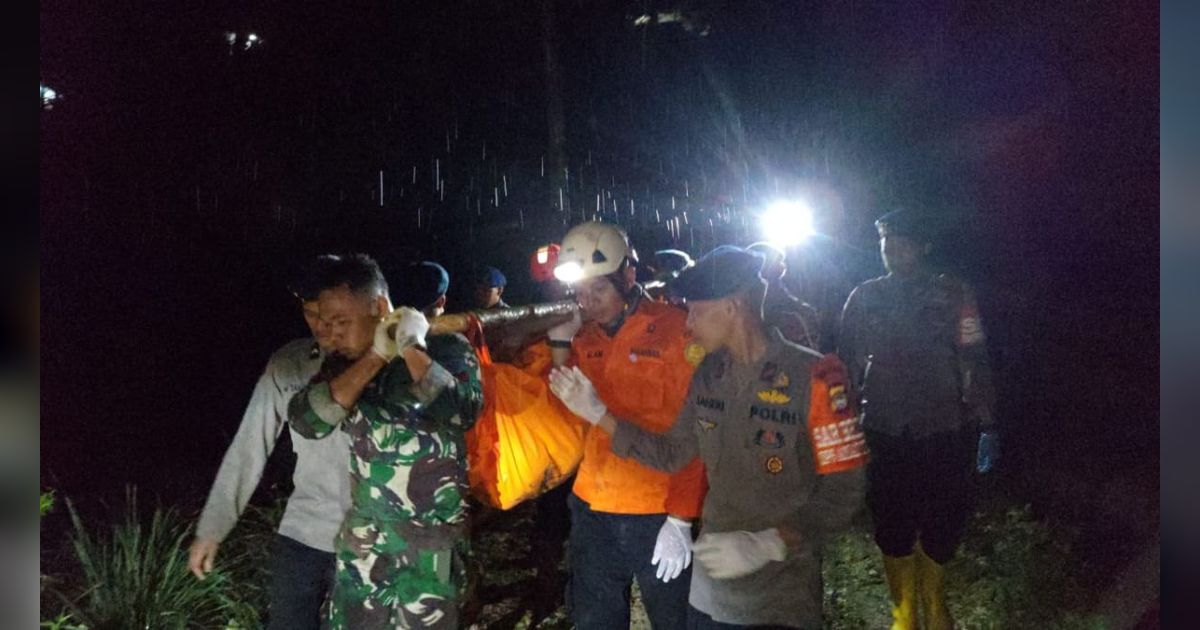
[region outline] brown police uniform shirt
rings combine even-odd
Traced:
[[[808,428],[811,375],[821,355],[786,341],[772,329],[765,357],[753,365],[738,365],[723,351],[708,355],[694,374],[685,406],[669,433],[658,435],[621,421],[612,439],[613,452],[663,470],[677,470],[699,452],[707,471],[709,489],[703,504],[701,533],[761,530],[781,526],[800,532],[804,541],[781,562],[771,562],[755,573],[737,579],[717,580],[708,576],[700,564],[695,565],[689,596],[690,604],[720,622],[744,625],[773,624],[820,629],[822,604],[820,546],[829,534],[844,528],[862,503],[865,483],[862,466],[831,474],[819,475]]]

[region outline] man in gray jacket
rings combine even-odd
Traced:
[[[762,256],[740,248],[724,245],[706,255],[669,285],[668,290],[685,301],[689,311],[688,327],[704,358],[693,375],[686,403],[669,433],[654,434],[604,411],[596,425],[612,434],[612,451],[664,471],[678,470],[699,453],[705,466],[709,484],[702,511],[700,536],[693,547],[696,563],[690,587],[688,628],[703,630],[745,627],[818,629],[822,627],[821,546],[828,536],[846,526],[861,504],[864,492],[864,441],[847,387],[850,376],[841,361],[789,342],[762,321],[765,285],[760,275]],[[568,407],[601,405],[589,381],[578,372],[559,370],[551,375],[552,386]]]
[[[201,580],[212,570],[220,544],[235,525],[260,480],[267,461],[285,424],[289,398],[308,384],[320,366],[331,337],[319,321],[316,297],[317,278],[338,257],[322,256],[304,266],[292,288],[313,336],[289,342],[273,354],[257,384],[238,430],[225,455],[199,521],[189,553],[189,569]],[[271,575],[268,629],[319,629],[320,611],[330,587],[334,568],[334,540],[350,504],[348,463],[350,438],[341,432],[319,441],[301,439],[292,432],[292,446],[297,456],[293,479],[294,485],[273,546],[269,571]]]

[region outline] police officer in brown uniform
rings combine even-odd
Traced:
[[[862,400],[862,423],[870,450],[867,502],[875,521],[875,539],[882,552],[893,605],[893,630],[915,630],[919,603],[927,630],[948,630],[954,624],[944,602],[943,565],[953,557],[970,508],[971,472],[977,437],[982,451],[991,441],[993,393],[979,314],[971,288],[959,279],[931,271],[924,260],[930,246],[927,224],[917,215],[901,210],[884,215],[876,223],[886,275],[858,285],[849,296],[843,311],[839,353],[847,362]]]
[[[765,284],[760,275],[763,257],[738,247],[721,246],[681,273],[669,289],[689,307],[688,327],[704,356],[692,379],[686,403],[669,432],[659,435],[607,414],[598,425],[612,434],[612,451],[665,471],[678,470],[699,453],[707,470],[709,488],[702,507],[700,535],[694,547],[696,561],[689,596],[689,629],[712,629],[747,627],[822,628],[821,545],[828,535],[845,527],[861,504],[865,485],[863,441],[848,389],[848,373],[839,360],[790,343],[761,319]]]

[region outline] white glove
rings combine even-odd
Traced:
[[[668,582],[678,577],[691,563],[692,554],[691,523],[668,516],[659,531],[651,560],[652,564],[657,565],[656,576],[664,582]]]
[[[577,307],[573,312],[572,318],[568,320],[550,327],[547,331],[547,336],[550,341],[570,342],[582,326],[580,311]]]
[[[551,390],[567,407],[570,411],[586,420],[592,424],[597,424],[607,412],[607,408],[597,395],[594,387],[590,380],[576,367],[569,368],[561,367],[556,367],[551,372],[549,377]]]
[[[706,534],[701,535],[693,547],[697,562],[703,565],[708,575],[715,579],[731,579],[748,575],[760,569],[772,561],[783,561],[786,556],[786,546],[776,528],[756,532],[740,531]]]
[[[394,318],[395,328],[393,336],[396,346],[396,355],[401,354],[412,346],[425,346],[425,337],[430,325],[423,313],[410,307],[401,307],[388,316]]]
[[[385,316],[378,322],[376,326],[372,348],[373,352],[387,362],[392,361],[399,353],[397,349],[396,343],[392,335],[389,331],[389,327],[395,324],[399,316],[397,310]]]

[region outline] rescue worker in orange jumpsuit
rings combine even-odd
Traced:
[[[569,548],[572,570],[569,597],[573,620],[580,630],[611,630],[630,626],[630,584],[636,578],[651,625],[656,629],[685,628],[691,563],[692,521],[698,516],[704,493],[702,463],[696,458],[672,475],[612,453],[610,435],[592,426],[585,436],[584,453],[569,500],[572,515]],[[625,233],[615,225],[591,222],[574,226],[563,239],[555,276],[574,285],[582,316],[549,329],[548,334],[557,367],[551,374],[552,391],[562,371],[583,374],[594,384],[598,399],[585,406],[555,390],[569,410],[594,424],[608,411],[648,431],[663,433],[671,427],[684,403],[693,368],[685,357],[687,313],[680,308],[650,300],[635,280],[637,257]]]

